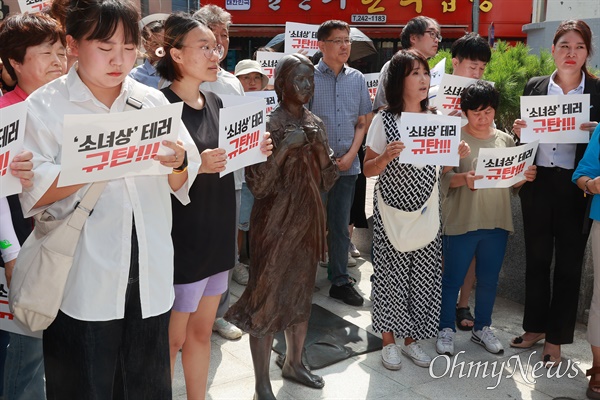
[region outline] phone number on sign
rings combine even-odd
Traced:
[[[378,14],[353,14],[351,17],[351,22],[354,23],[385,23],[387,18],[387,16],[386,15]]]

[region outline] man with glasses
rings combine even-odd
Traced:
[[[442,40],[439,24],[434,19],[423,16],[418,16],[408,21],[402,32],[400,37],[401,41],[402,49],[415,49],[428,59],[434,56],[438,50],[439,44]],[[389,64],[389,60],[381,69],[379,82],[375,98],[373,102],[373,111],[378,111],[388,104],[385,98],[385,81]]]
[[[357,154],[366,132],[371,113],[371,103],[365,79],[362,73],[345,65],[348,60],[351,48],[350,29],[346,21],[330,20],[323,23],[317,31],[318,44],[323,57],[316,66],[314,80],[315,87],[314,96],[309,105],[311,111],[322,119],[326,127],[329,144],[332,148],[340,173],[339,179],[325,196],[328,234],[327,239],[329,259],[328,268],[328,277],[332,284],[329,293],[330,297],[338,299],[349,305],[360,306],[364,300],[354,287],[354,282],[347,273],[348,259],[348,251],[350,240],[348,227],[356,180],[360,170]]]
[[[217,51],[221,52],[219,59],[220,63],[227,55],[229,44],[229,36],[228,32],[232,15],[217,5],[208,4],[200,8],[193,16],[207,25],[214,34],[217,42]],[[218,332],[223,338],[234,340],[242,337],[242,332],[239,328],[227,321],[223,317],[229,307],[230,299],[230,292],[229,287],[232,279],[241,284],[247,284],[248,278],[247,267],[237,261],[235,266],[230,272],[229,276],[228,289],[222,294],[212,331]],[[203,82],[199,88],[221,95],[237,95],[244,96],[244,89],[237,77],[219,66],[216,82]],[[236,221],[239,221],[240,198],[243,179],[243,169],[234,172],[236,195]],[[236,247],[236,261],[238,250]],[[237,229],[237,225],[231,228]]]

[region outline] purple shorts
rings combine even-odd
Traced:
[[[204,296],[215,296],[224,293],[227,288],[229,271],[224,271],[208,277],[200,281],[187,284],[174,284],[175,298],[173,307],[173,311],[194,313],[197,310],[200,300]]]

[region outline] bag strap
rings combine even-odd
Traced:
[[[133,82],[132,87],[131,93],[127,99],[125,105],[124,111],[138,110],[142,109],[143,103],[147,93],[146,88],[143,84],[141,84],[136,81]]]

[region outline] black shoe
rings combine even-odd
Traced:
[[[346,284],[341,286],[332,285],[329,292],[329,296],[333,298],[341,300],[345,303],[354,306],[362,306],[364,301],[364,300],[359,294],[350,282]]]

